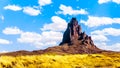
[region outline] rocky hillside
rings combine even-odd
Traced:
[[[113,51],[108,51],[102,50],[97,47],[96,46],[93,41],[90,35],[89,37],[85,32],[82,32],[82,29],[80,25],[79,25],[77,20],[75,19],[77,18],[72,18],[70,22],[68,24],[66,31],[64,33],[62,41],[59,46],[50,47],[46,49],[42,50],[37,50],[29,52],[30,51],[26,51],[22,50],[24,51],[19,51],[7,53],[1,54],[2,55],[10,55],[14,56],[19,55],[35,55],[47,53],[51,53],[62,54],[86,54],[84,53],[88,54],[97,53],[107,52],[111,52]]]

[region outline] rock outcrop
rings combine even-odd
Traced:
[[[81,33],[81,27],[82,26],[78,25],[78,20],[77,22],[76,18],[72,18],[72,21],[71,19],[70,24],[69,22],[66,30],[64,33],[62,42],[59,44],[61,45],[65,43],[71,43],[75,40],[78,40]]]
[[[82,32],[82,29],[80,24],[79,26],[77,19],[76,18],[72,18],[70,22],[71,23],[68,23],[66,31],[64,32],[62,42],[60,43],[60,47],[58,48],[62,48],[60,49],[65,51],[63,52],[72,53],[74,54],[75,53],[97,53],[103,51],[101,49],[97,48],[92,39],[90,35],[89,37],[85,32]],[[56,49],[58,49],[57,47]]]
[[[85,32],[82,32],[82,28],[81,27],[78,23],[78,22],[76,18],[72,18],[70,22],[71,23],[68,23],[66,31],[64,32],[62,42],[58,45],[60,46],[50,47],[44,50],[44,52],[55,52],[60,53],[75,54],[81,54],[85,53],[89,54],[94,53],[100,53],[104,51],[105,50],[102,50],[98,48],[97,48],[92,39],[90,35],[89,37]]]
[[[70,24],[69,22],[66,30],[64,33],[63,38],[63,39],[59,46],[50,47],[46,49],[42,50],[37,50],[29,52],[30,51],[23,51],[25,50],[21,51],[13,52],[2,54],[0,54],[1,55],[10,55],[14,56],[21,55],[35,55],[47,53],[51,53],[62,54],[86,54],[84,53],[89,54],[97,53],[108,52],[113,52],[111,51],[102,50],[98,48],[97,48],[92,39],[90,35],[89,37],[85,32],[82,32],[82,29],[80,25],[79,25],[77,20],[75,19],[77,18],[72,18],[70,22]]]
[[[76,20],[76,18],[72,18],[69,24],[69,22],[66,31],[64,33],[62,42],[60,43],[60,45],[66,44],[66,43],[70,45],[75,45],[75,44],[78,44],[76,43],[77,41],[82,43],[82,45],[84,44],[84,45],[89,45],[89,47],[95,46],[92,39],[91,39],[91,36],[88,36],[85,32],[82,32],[82,29],[81,26],[78,24],[78,21]],[[79,44],[78,45],[79,45]]]

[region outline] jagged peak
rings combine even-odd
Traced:
[[[92,40],[91,36],[88,36],[84,30],[82,33],[82,29],[80,24],[79,26],[77,19],[74,17],[70,20],[70,24],[69,22],[66,30],[65,33],[64,31],[62,42],[61,41],[60,45],[68,44],[68,46],[71,45],[69,46],[74,45],[87,45],[87,47],[91,47],[93,49],[92,47],[94,47],[95,50],[95,48],[98,49],[94,44],[93,40]]]

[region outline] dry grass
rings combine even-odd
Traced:
[[[24,56],[19,56],[15,57],[9,56],[1,56],[0,59],[0,68],[120,68],[120,54],[115,53],[117,54],[112,53],[114,54],[87,54],[79,55],[81,54],[71,55],[52,55],[48,54],[50,55],[46,54],[40,55]]]

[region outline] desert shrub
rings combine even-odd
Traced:
[[[14,57],[10,56],[1,56],[0,59],[0,68],[89,68],[104,67],[115,68],[119,68],[120,66],[120,55],[116,54],[106,54],[108,55],[104,54],[85,54],[79,55],[81,54],[71,55],[65,55],[49,54],[44,54],[42,55],[34,55],[28,56],[30,55],[26,56],[18,56]]]

